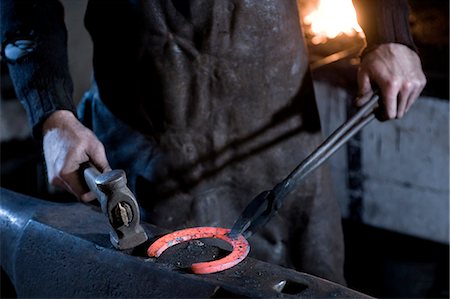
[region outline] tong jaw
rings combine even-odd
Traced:
[[[240,216],[236,221],[233,226],[229,235],[232,238],[236,238],[240,235],[242,235],[246,238],[249,238],[260,227],[264,226],[268,222],[271,217],[276,211],[275,202],[276,202],[274,194],[272,190],[268,191],[263,191],[252,200],[247,206]]]

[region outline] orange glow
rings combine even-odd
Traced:
[[[311,30],[314,35],[312,42],[315,44],[324,43],[329,39],[334,38],[341,34],[345,34],[351,36],[358,34],[363,37],[364,35],[361,28],[357,22],[356,13],[351,0],[319,0],[318,7],[305,17],[304,22],[306,25],[310,25]]]

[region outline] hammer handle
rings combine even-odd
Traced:
[[[100,191],[96,182],[96,178],[101,175],[100,171],[91,163],[87,162],[82,165],[82,170],[85,181],[88,187],[96,196],[101,205],[103,211],[106,207],[106,198],[102,195],[104,195],[102,191]]]

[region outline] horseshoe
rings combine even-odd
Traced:
[[[204,238],[214,238],[223,240],[230,244],[233,249],[231,253],[220,259],[208,262],[195,263],[191,265],[192,272],[196,274],[208,274],[223,271],[236,265],[242,261],[248,254],[250,250],[250,247],[247,241],[242,235],[238,235],[235,239],[228,236],[230,229],[211,227],[197,227],[180,230],[166,235],[157,240],[148,248],[147,253],[149,257],[159,257],[167,248],[186,241]]]

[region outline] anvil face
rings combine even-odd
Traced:
[[[132,252],[122,252],[115,249],[109,241],[109,229],[107,220],[98,207],[77,203],[56,203],[44,201],[1,189],[0,221],[1,233],[1,259],[3,268],[11,280],[19,297],[140,297],[203,298],[226,297],[351,297],[363,298],[367,296],[336,284],[316,277],[249,258],[229,269],[215,274],[199,275],[189,273],[189,263],[210,260],[226,254],[225,250],[209,242],[195,241],[181,244],[168,250],[159,259],[151,259],[144,256],[145,248],[139,248]],[[154,241],[156,236],[163,234],[162,230],[145,223],[143,225],[150,238],[149,242]]]

